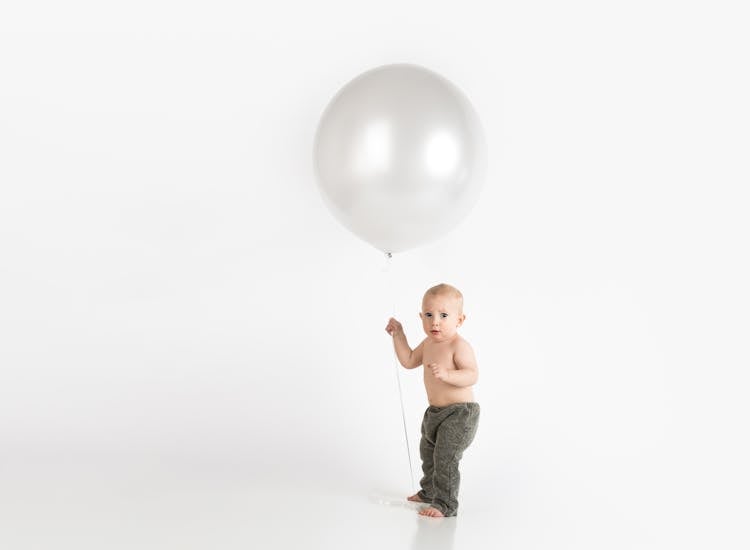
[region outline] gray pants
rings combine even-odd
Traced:
[[[421,429],[420,453],[424,475],[420,482],[421,488],[418,495],[423,502],[429,503],[447,517],[457,515],[458,503],[457,499],[460,481],[459,463],[464,451],[473,440],[477,429],[480,411],[479,403],[456,403],[445,407],[429,406],[425,412]]]

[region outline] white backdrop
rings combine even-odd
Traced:
[[[745,547],[739,523],[748,517],[748,305],[748,124],[748,22],[737,2],[571,2],[447,3],[386,1],[377,3],[281,2],[265,8],[242,2],[133,2],[120,6],[90,2],[13,2],[0,8],[0,479],[5,536],[21,549],[46,487],[83,476],[105,485],[119,479],[226,477],[253,492],[261,484],[313,491],[406,493],[410,488],[391,344],[383,329],[394,308],[414,345],[421,337],[417,314],[424,289],[439,282],[451,282],[465,293],[467,320],[462,330],[479,357],[480,381],[475,391],[483,409],[481,429],[464,462],[464,494],[499,516],[555,518],[578,534],[556,539],[559,548],[595,522],[626,548]],[[481,201],[466,221],[442,241],[395,256],[391,272],[380,253],[336,223],[317,192],[312,170],[312,139],[321,110],[340,87],[368,68],[395,61],[420,64],[448,77],[470,97],[488,133],[489,173]],[[400,372],[414,456],[424,399],[418,371]]]

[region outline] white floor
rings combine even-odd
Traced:
[[[417,516],[417,506],[402,500],[410,483],[382,486],[336,478],[336,469],[320,474],[311,471],[285,483],[273,477],[262,479],[242,468],[174,461],[157,464],[26,464],[4,465],[0,481],[0,548],[9,550],[118,549],[373,549],[444,550],[483,549],[594,549],[748,548],[739,527],[743,518],[710,513],[710,509],[723,510],[724,503],[701,502],[699,508],[686,502],[666,506],[644,494],[642,500],[596,500],[583,488],[579,493],[562,481],[547,483],[541,478],[535,482],[523,476],[496,486],[481,485],[475,479],[465,480],[459,517],[439,520]],[[703,509],[703,516],[691,513]]]

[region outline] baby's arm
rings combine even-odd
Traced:
[[[396,320],[391,318],[385,330],[393,337],[394,348],[400,364],[408,369],[416,368],[422,364],[422,353],[424,340],[413,351],[409,346],[401,324]]]
[[[446,382],[454,386],[463,387],[473,386],[478,381],[478,369],[475,356],[472,348],[466,341],[461,340],[458,344],[453,357],[454,363],[457,370],[449,371]]]

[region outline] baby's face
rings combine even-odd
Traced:
[[[420,315],[423,324],[423,328],[428,337],[435,342],[441,342],[448,341],[456,336],[458,327],[460,327],[465,318],[461,310],[461,305],[459,300],[453,296],[447,295],[426,295],[423,300],[422,311]]]

